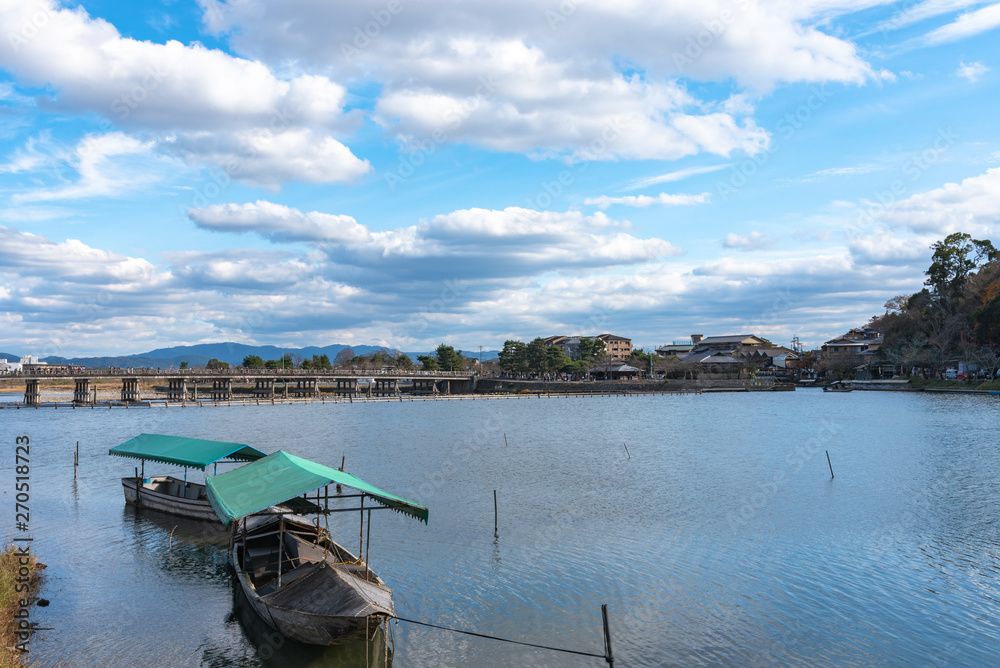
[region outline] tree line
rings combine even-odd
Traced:
[[[875,361],[899,367],[906,373],[914,367],[940,372],[961,362],[975,366],[994,376],[1000,364],[1000,253],[990,240],[975,239],[968,233],[956,232],[933,244],[932,263],[926,271],[925,288],[913,294],[896,296],[885,303],[885,313],[872,317],[868,325],[882,334],[884,338]]]

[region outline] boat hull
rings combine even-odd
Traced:
[[[235,575],[250,606],[266,624],[288,638],[304,644],[319,645],[337,645],[369,640],[375,635],[382,623],[392,615],[391,592],[373,573],[368,581],[351,574],[352,569],[364,570],[354,565],[338,563],[331,555],[327,561],[313,565],[307,574],[284,589],[262,595],[254,587],[247,571],[240,568],[240,546],[235,534],[230,551],[230,563],[234,566]],[[371,604],[365,607],[366,614],[356,611],[351,614],[323,614],[317,610],[342,608],[338,595],[348,598],[359,595]],[[350,555],[344,548],[334,543],[342,555]]]
[[[139,487],[137,478],[131,477],[122,478],[125,500],[131,504],[193,519],[209,521],[219,521],[208,500],[204,496],[204,485],[196,483],[188,483],[170,476],[155,476],[149,478]]]

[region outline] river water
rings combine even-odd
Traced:
[[[31,527],[35,549],[47,566],[43,595],[52,605],[32,611],[42,630],[31,643],[31,657],[41,665],[334,666],[377,665],[386,647],[302,648],[275,637],[241,606],[226,570],[222,529],[125,507],[119,478],[132,473],[133,461],[107,456],[107,449],[145,431],[248,443],[265,451],[281,449],[336,467],[344,455],[348,472],[431,509],[428,526],[396,513],[372,513],[371,565],[393,589],[397,614],[406,618],[601,655],[601,603],[609,604],[616,666],[735,666],[994,665],[1000,636],[1000,454],[997,449],[1000,398],[881,392],[805,392],[384,402],[219,407],[1,410],[3,536],[14,537],[14,437],[27,434],[31,441]],[[394,666],[603,666],[602,660],[479,639],[401,622],[392,629]],[[335,538],[356,551],[359,519],[342,513],[330,521]],[[499,498],[499,536],[493,534],[493,489]],[[79,478],[73,480],[73,448],[80,441]],[[172,472],[170,468],[147,464],[146,473]]]

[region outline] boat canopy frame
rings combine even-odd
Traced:
[[[364,497],[370,498],[385,508],[409,515],[428,523],[428,509],[420,505],[384,491],[351,474],[279,450],[279,451],[232,471],[206,478],[206,496],[223,525],[228,528],[233,521],[252,514],[262,513],[268,509],[297,497],[302,497],[331,484],[342,485],[357,490],[361,494],[332,496],[327,493],[313,497],[316,501],[361,496],[362,510],[372,510],[363,506]],[[341,512],[349,509],[327,509],[322,512]]]

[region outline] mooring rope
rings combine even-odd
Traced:
[[[395,617],[398,621],[407,622],[438,629],[489,639],[520,645],[554,651],[598,658],[604,659],[606,655],[561,648],[525,642],[464,630],[446,627],[410,619]]]

